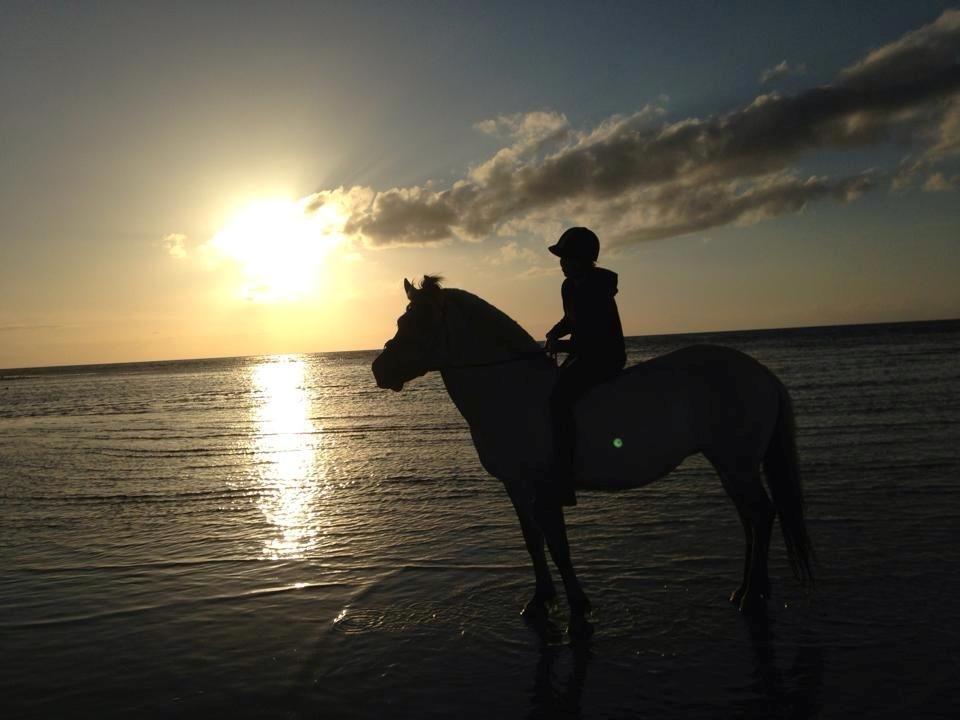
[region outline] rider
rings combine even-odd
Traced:
[[[595,233],[583,226],[566,229],[549,251],[560,258],[561,268],[565,277],[561,290],[564,317],[547,333],[546,350],[551,353],[568,352],[568,356],[561,366],[550,400],[554,445],[554,462],[550,475],[550,494],[562,505],[576,505],[573,483],[573,454],[576,437],[574,404],[592,387],[612,378],[623,368],[626,359],[623,333],[615,298],[617,291],[617,274],[595,265],[599,252],[599,241]],[[570,340],[560,340],[569,334]]]

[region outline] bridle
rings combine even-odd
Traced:
[[[546,349],[531,351],[525,351],[504,359],[485,362],[456,364],[444,365],[435,369],[441,371],[490,367],[518,362],[532,358],[547,355]],[[550,354],[549,358],[554,358]]]
[[[425,372],[434,371],[478,369],[505,365],[519,362],[533,358],[546,356],[555,362],[555,356],[546,352],[545,348],[534,350],[517,352],[508,357],[500,359],[487,361],[462,363],[443,363],[429,366]],[[444,355],[450,358],[450,337],[446,303],[441,310],[442,339],[445,351]],[[392,343],[397,342],[395,338],[387,342],[387,348]]]

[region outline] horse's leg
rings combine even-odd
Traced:
[[[754,531],[747,515],[742,507],[742,503],[738,502],[738,498],[726,480],[722,478],[722,483],[728,494],[734,502],[744,531],[745,541],[745,551],[743,577],[740,586],[732,592],[729,599],[731,603],[739,606],[748,586],[752,559],[754,550]]]
[[[735,475],[731,474],[717,458],[707,454],[707,458],[711,462],[721,481],[722,486],[734,504],[744,532],[745,546],[743,577],[740,586],[730,594],[729,600],[733,604],[739,606],[748,586],[753,553],[754,533],[749,516],[744,506],[744,500],[735,481]]]
[[[770,597],[771,593],[768,571],[768,555],[775,510],[763,487],[761,475],[758,468],[747,471],[723,473],[724,486],[736,505],[747,537],[747,551],[744,582],[732,599],[739,593],[739,607],[741,611],[747,611],[757,606]]]
[[[545,539],[552,558],[562,577],[570,610],[570,630],[573,635],[589,631],[590,626],[586,618],[591,609],[589,601],[580,584],[572,565],[562,507],[556,502],[537,502],[536,507],[536,517]]]
[[[518,517],[526,546],[532,560],[536,579],[536,586],[534,596],[526,605],[522,613],[526,617],[533,619],[548,615],[550,606],[556,603],[556,592],[545,555],[543,534],[535,519],[531,499],[514,483],[505,483],[505,487],[513,504]]]

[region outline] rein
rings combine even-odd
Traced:
[[[509,364],[522,361],[530,358],[542,356],[546,354],[546,350],[541,348],[537,350],[517,352],[511,356],[504,359],[480,362],[469,363],[443,364],[435,369],[441,371],[448,370],[471,369],[490,367]],[[444,343],[447,349],[448,356],[451,343],[450,342],[450,336],[449,323],[446,304],[441,311],[444,330]]]
[[[436,368],[441,371],[446,370],[467,369],[489,367],[508,364],[521,361],[536,356],[541,356],[547,353],[545,349],[539,349],[541,350],[523,352],[511,357],[505,359],[483,362],[444,365]]]

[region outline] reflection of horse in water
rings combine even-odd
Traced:
[[[577,488],[614,491],[643,486],[666,475],[687,457],[702,452],[714,466],[742,521],[746,542],[744,577],[730,600],[746,610],[770,596],[767,559],[772,523],[778,514],[791,566],[800,581],[811,580],[811,553],[804,521],[802,493],[795,455],[793,416],[789,395],[780,381],[764,366],[739,351],[715,346],[694,346],[636,365],[587,394],[577,408],[578,441],[575,471]],[[378,386],[400,391],[406,381],[438,369],[452,399],[468,423],[480,459],[486,470],[503,482],[517,512],[536,575],[536,591],[524,613],[542,617],[557,596],[544,554],[544,539],[561,574],[570,606],[571,628],[584,627],[589,604],[571,565],[562,509],[552,503],[534,502],[534,490],[550,467],[552,453],[547,401],[557,370],[530,335],[505,314],[467,291],[440,288],[438,279],[427,276],[419,289],[404,281],[409,304],[397,323],[398,331],[372,365]],[[764,475],[773,500],[768,499],[761,480]]]

